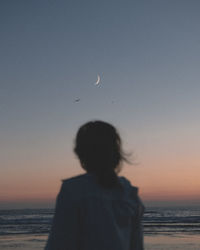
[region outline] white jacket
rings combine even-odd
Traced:
[[[55,213],[50,234],[46,245],[45,250],[143,250],[143,235],[141,223],[141,219],[143,214],[144,208],[138,196],[138,189],[132,186],[128,180],[123,177],[118,177],[123,187],[123,192],[116,188],[110,189],[106,189],[100,186],[93,175],[89,174],[84,174],[63,181],[62,186],[57,198]]]

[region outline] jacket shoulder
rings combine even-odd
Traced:
[[[136,195],[138,194],[138,189],[139,191],[138,187],[132,185],[128,179],[122,176],[118,178],[120,178],[120,181],[124,187],[132,193]]]
[[[68,185],[76,183],[86,178],[86,174],[82,174],[80,175],[74,176],[70,178],[64,179],[62,181],[63,186],[64,185]]]
[[[78,199],[85,195],[85,192],[86,194],[88,190],[90,185],[89,186],[90,180],[89,182],[89,177],[87,174],[84,174],[76,176],[66,179],[62,180],[62,184],[61,188],[62,192],[69,195],[75,199]]]

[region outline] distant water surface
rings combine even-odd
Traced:
[[[199,243],[194,240],[199,238],[200,238],[200,208],[171,208],[173,207],[163,208],[147,208],[143,220],[145,238],[148,242],[146,249],[165,249],[165,245],[169,244],[169,239],[164,243],[163,237],[171,237],[171,243],[174,242],[174,237],[184,238],[184,240],[180,241],[180,247],[185,241],[185,246],[189,239],[195,241],[195,245],[192,249],[200,249],[200,240]],[[0,210],[0,250],[21,249],[43,249],[45,243],[50,229],[54,211],[53,209],[21,209],[17,210]],[[177,245],[174,249],[178,249],[179,249]],[[156,248],[156,243],[157,245],[160,248]],[[183,245],[181,249],[184,249]],[[188,243],[191,245],[192,242]],[[173,249],[170,245],[171,250]]]
[[[200,209],[199,207],[193,208],[183,208],[179,207],[171,208],[167,207],[169,208],[151,208],[147,209],[145,213],[143,222],[144,226],[144,230],[145,234],[175,234],[173,233],[180,234],[178,233],[185,234],[200,234]]]

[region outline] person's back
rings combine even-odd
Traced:
[[[57,198],[55,214],[52,227],[45,250],[126,250],[143,250],[143,235],[141,225],[141,220],[143,213],[143,206],[138,196],[138,189],[130,185],[129,181],[123,177],[114,176],[110,173],[102,175],[98,175],[96,171],[87,171],[88,173],[79,176],[64,180],[61,189]],[[109,180],[109,174],[110,176],[110,182],[105,182]],[[109,186],[110,183],[114,185]]]

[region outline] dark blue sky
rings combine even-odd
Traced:
[[[178,163],[187,154],[184,167],[187,174],[188,163],[192,161],[190,168],[196,176],[198,162],[196,157],[200,144],[200,120],[199,115],[200,97],[200,73],[199,69],[200,59],[200,2],[196,0],[174,0],[162,1],[158,0],[144,1],[59,1],[52,0],[32,1],[8,1],[2,0],[0,6],[0,28],[1,32],[0,49],[0,114],[1,118],[0,133],[0,168],[2,180],[0,186],[5,190],[9,185],[9,175],[14,174],[12,181],[18,187],[19,183],[30,174],[36,178],[40,170],[45,172],[50,168],[52,181],[56,181],[64,174],[69,175],[79,171],[72,168],[78,164],[73,162],[72,146],[74,136],[78,127],[84,122],[93,119],[101,119],[111,122],[119,128],[128,151],[135,151],[141,164],[140,170],[136,169],[136,181],[140,186],[149,181],[143,178],[146,169],[152,169],[152,174],[163,164],[165,170],[166,159],[172,159],[171,166],[176,169]],[[100,86],[94,86],[98,74],[102,77]],[[59,165],[56,176],[53,169],[54,165]],[[80,102],[74,103],[75,98],[80,98]],[[45,175],[40,180],[41,184],[45,180]],[[150,184],[144,184],[145,189]],[[34,186],[30,180],[30,185]],[[195,190],[200,190],[199,186]],[[5,197],[3,192],[1,197]]]

